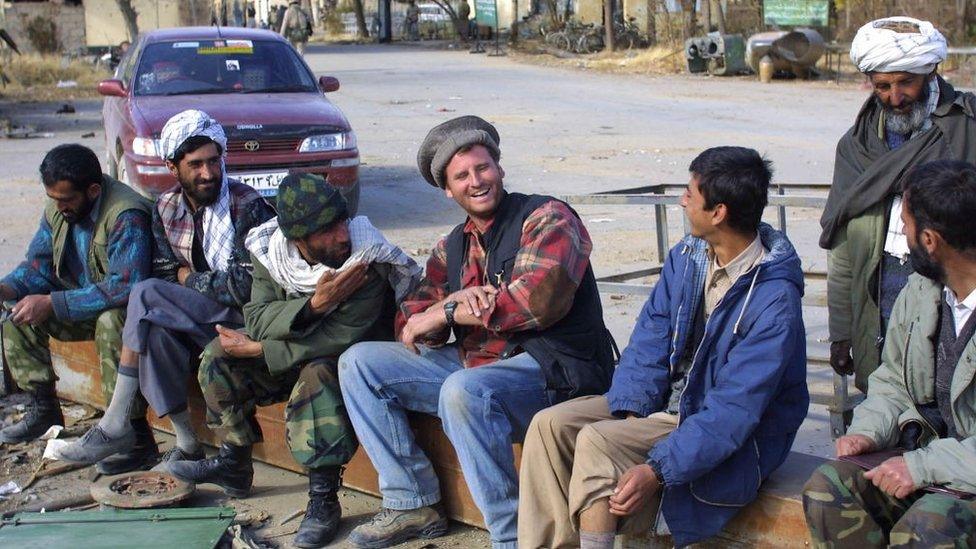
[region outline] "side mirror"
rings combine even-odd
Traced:
[[[100,81],[97,87],[98,93],[104,96],[109,96],[126,97],[127,93],[121,80],[111,79]]]
[[[321,76],[319,79],[319,85],[322,91],[325,93],[337,91],[341,87],[338,79],[334,77],[328,76]]]

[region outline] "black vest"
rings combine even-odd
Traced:
[[[603,321],[601,301],[591,266],[587,265],[585,274],[575,293],[573,303],[568,313],[557,322],[545,329],[513,332],[502,358],[506,358],[517,348],[521,347],[540,364],[547,382],[547,388],[557,401],[593,394],[602,394],[608,390],[612,376],[614,359],[610,334]],[[493,224],[483,237],[487,256],[486,274],[491,285],[498,287],[501,281],[510,283],[516,256],[519,251],[524,221],[535,209],[556,198],[547,196],[506,193],[496,212]],[[468,240],[461,223],[447,237],[447,273],[449,292],[460,291],[461,275],[467,253]],[[455,326],[455,337],[462,340],[464,327]]]

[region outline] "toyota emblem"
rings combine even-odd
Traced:
[[[244,147],[247,151],[252,152],[257,151],[260,147],[260,143],[256,140],[249,140],[244,143]]]

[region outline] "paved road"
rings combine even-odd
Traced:
[[[361,212],[410,253],[423,258],[436,240],[463,217],[451,200],[422,181],[416,167],[416,150],[429,127],[460,114],[478,114],[493,122],[499,129],[507,189],[563,195],[608,190],[654,183],[685,183],[689,161],[705,147],[734,144],[756,148],[774,162],[777,181],[787,183],[822,183],[830,180],[835,142],[851,122],[866,93],[852,84],[842,87],[825,83],[779,82],[766,86],[747,78],[665,77],[601,74],[521,63],[511,58],[496,58],[414,47],[314,45],[306,56],[316,74],[337,76],[342,87],[329,97],[343,109],[356,131],[363,160]],[[54,115],[57,104],[12,105],[0,103],[0,115],[55,133],[51,138],[0,141],[0,164],[5,168],[0,205],[0,271],[5,272],[18,261],[36,224],[42,196],[36,173],[44,152],[59,142],[80,141],[101,151],[100,100],[76,102],[77,115]],[[655,262],[651,208],[586,206],[579,209],[594,238],[593,262],[598,275],[629,271]],[[790,233],[809,268],[823,268],[824,254],[815,247],[817,211],[791,211]],[[641,298],[614,296],[604,299],[609,324],[620,344],[625,344]],[[825,452],[823,409],[814,409],[808,439],[798,441],[797,450]],[[811,309],[807,321],[813,347],[825,331],[823,310]],[[680,210],[671,210],[672,242],[681,234]],[[813,371],[810,380],[820,388],[830,380],[825,371]],[[80,138],[91,130],[95,137]],[[814,285],[810,293],[823,292]]]

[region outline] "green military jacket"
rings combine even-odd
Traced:
[[[87,267],[93,283],[102,282],[109,271],[109,261],[108,244],[118,216],[123,212],[130,210],[139,210],[149,216],[151,211],[151,202],[132,189],[103,173],[101,185],[100,207],[93,231]],[[49,200],[45,208],[44,214],[51,229],[52,247],[52,259],[55,276],[61,279],[67,240],[70,233],[70,224],[58,210],[57,205],[53,200]]]
[[[898,444],[901,427],[912,420],[924,426],[923,448],[904,454],[908,468],[915,482],[921,485],[941,484],[976,494],[976,386],[973,382],[976,371],[976,337],[968,343],[955,369],[950,391],[953,419],[960,438],[936,438],[935,431],[926,422],[916,406],[935,402],[935,367],[938,324],[943,297],[943,286],[914,273],[896,301],[889,324],[881,364],[871,376],[867,398],[854,409],[853,423],[847,433],[864,435],[876,442],[879,449],[893,448]]]
[[[311,296],[290,296],[273,280],[268,271],[252,254],[253,271],[251,301],[244,306],[245,327],[251,338],[262,343],[264,358],[271,373],[277,375],[316,359],[336,360],[349,346],[361,341],[392,340],[395,309],[394,293],[386,275],[387,264],[370,265],[368,279],[359,290],[327,316],[307,319],[306,305]]]

